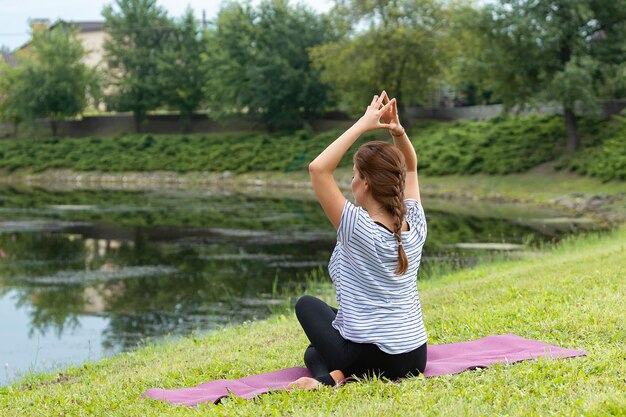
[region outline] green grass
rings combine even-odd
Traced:
[[[334,390],[325,388],[314,392],[276,392],[251,401],[229,398],[217,406],[210,404],[191,409],[138,398],[149,387],[180,388],[219,378],[235,378],[302,364],[302,353],[307,343],[292,312],[287,312],[267,320],[222,330],[210,335],[185,338],[176,343],[145,348],[109,359],[72,368],[60,374],[32,375],[10,387],[0,388],[0,414],[7,416],[71,415],[126,416],[238,415],[299,416],[334,415],[356,416],[459,415],[626,415],[626,310],[623,306],[626,286],[626,230],[624,226],[611,233],[569,239],[535,257],[518,261],[504,261],[454,273],[419,284],[424,316],[431,343],[446,343],[474,339],[493,334],[512,333],[566,347],[587,350],[587,357],[559,360],[541,359],[508,366],[500,365],[485,369],[428,379],[413,378],[396,385],[373,379]],[[332,300],[332,291],[319,286],[315,292]]]

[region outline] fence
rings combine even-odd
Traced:
[[[79,120],[59,121],[58,128],[59,135],[72,137],[105,136],[135,132],[134,120],[132,115],[126,114],[86,116]],[[471,119],[480,120],[496,116],[502,113],[503,109],[501,104],[492,105],[461,107],[411,107],[406,109],[406,117],[410,120],[432,119],[437,120],[450,120]],[[221,120],[211,120],[207,115],[194,115],[185,128],[185,133],[210,133],[240,131],[244,130],[257,131],[265,131],[265,127],[259,119],[253,116],[242,115]],[[168,134],[176,134],[182,131],[179,116],[174,114],[166,115],[149,115],[142,127],[142,131],[147,133]],[[334,128],[346,127],[351,119],[347,114],[339,112],[327,113],[325,118],[316,121],[311,125],[316,132]],[[619,113],[626,108],[626,100],[599,101],[604,118]],[[525,114],[553,114],[562,112],[560,106],[550,105],[544,105],[520,113]],[[10,136],[13,130],[11,125],[0,124],[0,137]],[[40,120],[30,128],[41,129],[50,128],[50,123],[46,120]]]

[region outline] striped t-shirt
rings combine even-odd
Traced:
[[[339,307],[333,326],[345,339],[358,343],[374,343],[384,352],[394,354],[409,352],[428,342],[421,312],[416,279],[427,231],[423,208],[418,201],[409,198],[405,202],[407,209],[406,219],[410,230],[402,232],[402,241],[409,263],[407,272],[402,275],[395,275],[398,253],[396,239],[392,232],[374,222],[365,210],[346,200],[337,232],[337,243],[330,260],[329,271],[336,288],[336,294]]]

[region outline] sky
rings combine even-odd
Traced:
[[[53,22],[59,19],[70,21],[102,21],[101,12],[105,4],[110,4],[114,0],[0,0],[0,46],[7,46],[12,50],[22,45],[28,41],[30,27],[28,21],[32,19],[46,18]],[[178,17],[182,16],[188,5],[193,9],[198,19],[202,19],[202,11],[206,11],[206,16],[209,21],[216,16],[223,0],[157,0],[157,4],[168,11],[169,16]],[[298,2],[308,5],[312,9],[318,12],[327,12],[331,7],[334,0],[291,0],[294,4]],[[253,0],[253,3],[258,3],[258,0]]]

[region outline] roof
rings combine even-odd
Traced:
[[[70,25],[78,27],[80,32],[85,32],[98,31],[103,30],[104,25],[104,21],[67,21],[59,20],[49,27],[50,30],[59,25]]]
[[[80,33],[89,32],[93,32],[97,31],[104,30],[104,21],[68,21],[58,20],[53,24],[48,26],[48,30],[51,30],[56,27],[60,25],[70,25],[78,27]],[[18,48],[19,49],[25,48],[30,44],[30,40]],[[40,21],[44,24],[47,19],[33,19],[33,21]]]

